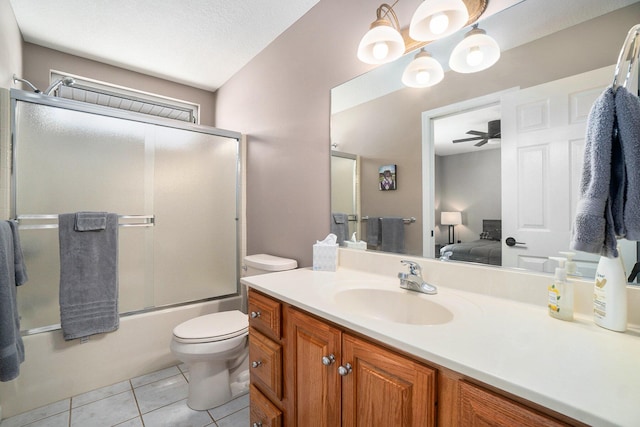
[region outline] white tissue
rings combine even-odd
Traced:
[[[336,271],[338,262],[338,251],[337,236],[331,232],[324,240],[315,242],[317,243],[313,245],[313,270],[318,271]]]
[[[358,241],[356,237],[356,232],[354,232],[350,241],[344,241],[344,244],[346,247],[351,249],[366,250],[367,246],[366,242],[364,241]]]
[[[330,245],[332,246],[337,244],[337,237],[335,234],[331,233],[324,239],[324,240],[315,242],[318,245]]]

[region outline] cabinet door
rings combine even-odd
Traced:
[[[469,383],[460,381],[460,418],[462,425],[476,427],[510,427],[514,426],[523,427],[558,427],[567,425],[503,397]]]
[[[351,427],[360,426],[388,426],[401,427],[434,426],[436,413],[435,404],[435,385],[436,371],[407,358],[398,355],[387,350],[344,333],[343,338],[343,365],[350,364],[352,371],[343,377],[342,394],[343,426]]]
[[[303,313],[289,307],[285,312],[286,338],[285,363],[287,376],[285,386],[287,397],[287,425],[310,427],[314,426],[325,427],[340,426],[340,378],[336,371],[340,361],[340,340],[341,332],[337,329]]]

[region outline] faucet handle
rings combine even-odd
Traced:
[[[414,275],[421,276],[421,269],[420,265],[412,261],[406,260],[399,261],[403,264],[408,266],[410,273],[410,274]]]

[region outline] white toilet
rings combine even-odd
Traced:
[[[221,312],[200,316],[182,323],[174,328],[170,347],[173,354],[189,368],[189,389],[187,405],[194,410],[205,410],[221,405],[236,396],[247,392],[249,383],[248,360],[248,330],[249,322],[246,313],[246,287],[242,285],[243,305],[244,313],[239,310]],[[247,276],[294,269],[297,267],[297,261],[263,254],[244,257],[243,276]]]

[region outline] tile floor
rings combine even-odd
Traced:
[[[246,427],[249,423],[249,395],[245,394],[221,406],[205,411],[193,411],[186,404],[188,389],[188,372],[184,365],[178,365],[69,398],[1,421],[0,427],[127,427]]]

